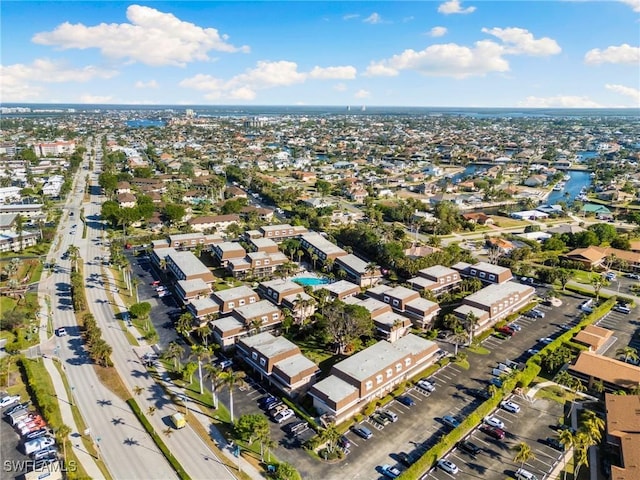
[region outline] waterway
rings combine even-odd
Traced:
[[[134,120],[130,120],[126,121],[127,127],[134,128],[162,127],[166,126],[166,122],[162,120],[137,119],[136,119]]]
[[[454,183],[457,183],[465,178],[475,175],[487,170],[489,167],[486,165],[470,164],[462,171],[453,175],[450,180]]]
[[[575,199],[575,197],[579,195],[583,187],[589,188],[592,182],[592,179],[589,171],[569,171],[568,174],[571,178],[566,182],[564,190],[560,191],[552,191],[547,200],[547,203],[551,205],[556,204],[560,201],[564,201],[568,204],[572,204]]]

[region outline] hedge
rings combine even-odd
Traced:
[[[146,417],[142,412],[135,399],[130,398],[127,402],[131,409],[160,450],[178,475],[183,480],[190,480],[189,476],[173,455],[166,445],[158,435],[155,430]]]
[[[586,288],[575,285],[568,285],[564,288],[567,290],[587,296],[595,298],[596,296],[594,291]],[[600,293],[600,299],[609,299],[617,297],[624,300],[634,306],[635,306],[635,299],[631,297],[624,295],[616,294]]]
[[[312,417],[305,411],[295,404],[288,398],[282,396],[282,401],[299,416],[305,420],[309,425],[312,428],[317,432],[320,432],[320,427]]]

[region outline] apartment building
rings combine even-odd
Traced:
[[[206,297],[200,298],[195,298],[186,304],[187,311],[194,316],[198,323],[200,323],[209,316],[217,316],[220,312],[220,304],[215,299],[210,296]]]
[[[220,306],[219,310],[221,314],[228,314],[236,308],[255,303],[259,301],[259,295],[252,289],[246,286],[240,286],[238,287],[217,291],[212,294],[212,299]]]
[[[412,324],[410,319],[393,311],[390,305],[371,297],[367,297],[363,299],[351,296],[343,301],[348,304],[360,306],[369,311],[372,320],[378,336],[385,340],[392,342],[396,341],[407,333]]]
[[[352,254],[348,254],[339,257],[335,260],[334,267],[345,272],[346,274],[346,279],[361,287],[370,286],[374,285],[383,277],[380,268],[376,265],[366,261]]]
[[[510,314],[517,311],[522,308],[533,298],[535,291],[533,287],[513,282],[506,282],[502,284],[492,284],[464,298],[461,306],[455,309],[453,313],[460,318],[465,319],[470,315],[476,316],[477,322],[475,329],[475,335],[490,327]]]
[[[261,300],[255,303],[242,306],[234,309],[230,316],[224,317],[211,322],[214,339],[223,349],[227,349],[235,345],[238,339],[246,336],[252,333],[254,334],[263,331],[272,330],[280,325],[282,320],[282,314],[279,308],[267,300]]]
[[[212,254],[222,267],[226,267],[230,260],[235,259],[243,259],[246,255],[246,251],[240,243],[236,242],[223,242],[215,244],[212,248]]]
[[[206,235],[200,232],[196,233],[174,234],[168,236],[168,246],[169,246],[177,250],[193,250],[199,246],[211,248],[212,246],[223,242],[223,240],[221,236],[217,234]]]
[[[311,387],[309,394],[313,400],[313,405],[319,413],[329,416],[330,420],[339,424],[352,417],[372,401],[385,395],[394,389],[398,384],[419,374],[436,360],[437,344],[412,334],[407,334],[393,343],[383,340],[334,365],[329,376]]]
[[[0,214],[18,214],[23,217],[32,218],[40,217],[44,217],[45,215],[42,209],[43,205],[41,204],[0,204]]]
[[[276,253],[279,252],[279,248],[276,242],[269,238],[260,237],[258,238],[248,238],[249,249],[256,252]]]
[[[261,278],[273,275],[277,268],[288,261],[286,255],[278,251],[273,253],[262,251],[257,251],[246,254],[243,258],[229,258],[226,264],[226,268],[233,277],[238,278],[257,277]]]
[[[23,231],[21,235],[12,231],[5,231],[0,234],[0,252],[19,252],[26,248],[36,245],[39,237],[38,233]]]
[[[408,282],[414,290],[421,292],[424,291],[429,291],[437,296],[450,291],[457,289],[462,281],[460,274],[457,270],[440,265],[436,265],[418,271],[418,276],[408,280]]]
[[[397,313],[402,313],[410,318],[416,328],[426,328],[434,319],[440,310],[439,304],[422,298],[418,292],[403,286],[392,287],[388,285],[380,285],[367,290],[365,294],[370,297],[375,298],[391,306]]]
[[[328,260],[335,260],[339,257],[349,254],[346,251],[334,244],[318,233],[314,232],[310,232],[301,237],[301,245],[311,257],[316,256],[323,265]]]
[[[227,215],[222,215],[200,216],[191,218],[187,222],[192,228],[194,230],[200,232],[215,230],[219,232],[228,230],[226,229],[233,224],[240,224],[240,216],[236,214],[229,214]]]
[[[58,140],[53,142],[45,142],[37,143],[32,146],[34,152],[38,157],[55,156],[67,154],[75,153],[76,145],[74,141],[68,141]]]
[[[308,231],[305,227],[299,226],[292,226],[288,224],[279,224],[277,225],[268,225],[260,227],[258,231],[261,233],[264,238],[270,239],[276,242],[280,242],[286,239],[295,238],[307,233]]]
[[[305,293],[303,286],[289,280],[285,280],[275,279],[277,280],[262,281],[259,286],[258,289],[263,296],[272,302],[277,305],[282,306],[287,298],[291,298],[295,299],[297,295]]]
[[[166,269],[178,280],[193,280],[198,278],[202,279],[205,283],[209,284],[213,283],[215,279],[211,271],[190,251],[176,251],[172,249],[173,251],[168,253],[165,258],[166,264]],[[162,249],[163,252],[170,249]]]
[[[211,292],[211,286],[201,278],[196,278],[191,280],[180,280],[176,283],[175,288],[176,294],[182,302],[184,304],[197,298],[201,298],[209,296]]]
[[[296,345],[285,338],[280,336],[274,336],[266,331],[257,335],[241,339],[238,343],[237,350],[240,357],[259,375],[261,384],[265,380],[288,396],[295,397],[305,392],[314,382],[319,369],[316,364],[304,356]]]
[[[512,271],[509,268],[503,267],[485,262],[479,262],[473,265],[464,262],[460,262],[452,266],[452,269],[456,270],[460,273],[462,277],[471,278],[477,278],[481,280],[483,284],[503,284],[513,279]]]
[[[357,285],[346,280],[340,280],[329,284],[320,285],[314,286],[314,290],[318,290],[322,289],[326,290],[333,299],[344,300],[350,297],[357,295],[361,292],[361,288]]]

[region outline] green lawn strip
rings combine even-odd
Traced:
[[[180,478],[184,480],[190,480],[189,476],[177,460],[157,433],[146,417],[142,412],[135,399],[130,398],[127,402],[131,409],[163,454]]]
[[[81,436],[83,444],[87,452],[96,459],[96,464],[106,479],[114,478],[110,474],[103,461],[99,457],[98,453],[92,441],[84,435],[87,427],[81,414],[78,408],[75,404],[71,404],[71,408],[75,423]],[[69,400],[73,398],[72,393],[65,374],[59,362],[54,360],[54,364],[62,379]]]
[[[599,299],[607,299],[616,298],[621,299],[628,303],[635,307],[635,299],[631,297],[625,295],[619,294],[609,294],[604,292],[600,292]],[[567,285],[566,290],[581,294],[587,296],[595,298],[595,292],[592,290],[572,285]]]
[[[31,360],[21,356],[18,360],[18,364],[25,384],[30,397],[33,403],[47,423],[50,428],[55,432],[63,425],[62,417],[53,385],[51,380],[41,359]],[[70,439],[67,436],[66,445],[66,454],[65,463],[70,466],[75,465],[74,472],[70,467],[66,477],[71,480],[89,478],[81,463],[78,460],[73,451]]]

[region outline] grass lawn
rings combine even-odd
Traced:
[[[526,221],[495,215],[490,216],[494,220],[494,225],[501,228],[508,228],[526,226],[531,225],[531,223]]]
[[[592,278],[596,278],[599,277],[599,274],[593,272],[589,272],[580,270],[574,270],[573,272],[573,276],[576,282],[582,283],[585,284],[590,284]]]

